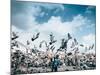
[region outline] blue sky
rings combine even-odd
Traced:
[[[69,32],[81,42],[83,43],[84,42],[88,40],[86,39],[91,39],[89,44],[95,43],[95,33],[96,17],[96,8],[95,6],[81,5],[65,4],[46,3],[31,2],[17,1],[12,1],[11,8],[11,13],[12,23],[11,21],[12,26],[12,30],[14,30],[18,32],[22,31],[25,32],[31,32],[29,33],[36,32],[41,32],[41,34],[44,34],[40,36],[44,39],[45,37],[45,40],[50,32],[53,32],[57,37],[61,37],[61,38],[65,36]]]

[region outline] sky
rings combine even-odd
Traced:
[[[55,39],[58,40],[56,44],[55,45],[57,49],[60,45],[61,41],[62,38],[66,38],[67,37],[67,33],[70,33],[72,37],[76,38],[80,44],[81,43],[84,44],[88,46],[92,45],[94,43],[95,45],[95,36],[96,18],[96,6],[84,5],[65,4],[50,3],[46,3],[32,2],[18,1],[12,0],[11,3],[11,21],[12,31],[17,32],[20,37],[17,39],[21,42],[25,44],[26,44],[26,40],[28,40],[30,41],[32,36],[38,32],[40,32],[40,38],[38,38],[35,42],[34,41],[30,47],[34,47],[33,46],[34,43],[37,47],[41,41],[44,40],[49,41],[49,34],[52,33],[55,35]]]

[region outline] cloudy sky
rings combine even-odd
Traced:
[[[88,45],[93,45],[91,44],[95,43],[95,35],[96,17],[96,8],[95,6],[79,5],[64,4],[46,3],[31,2],[17,1],[13,0],[12,2],[11,0],[11,19],[12,31],[18,32],[19,37],[18,40],[23,43],[26,44],[26,40],[31,40],[31,37],[38,32],[40,32],[40,38],[35,41],[34,44],[38,45],[40,41],[44,40],[49,41],[49,35],[51,32],[55,35],[55,39],[57,39],[58,40],[56,44],[54,45],[59,46],[60,46],[61,39],[67,37],[67,33],[69,33],[78,40],[79,43],[82,43]]]

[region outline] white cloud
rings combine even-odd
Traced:
[[[34,3],[34,5],[38,6],[42,6],[43,7],[51,10],[56,8],[59,9],[64,10],[64,6],[61,4],[57,4],[53,3],[53,4],[48,3],[42,4],[44,3]]]
[[[90,45],[95,44],[95,35],[93,34],[89,34],[85,36],[83,36],[82,40],[83,38],[83,42],[87,45]]]
[[[30,21],[31,25],[27,27],[29,27],[29,30],[23,31],[22,32],[20,31],[22,30],[15,28],[17,27],[12,26],[13,31],[14,31],[21,32],[21,33],[19,33],[19,37],[20,36],[18,39],[19,41],[25,44],[26,44],[27,39],[28,40],[31,41],[31,37],[34,36],[32,35],[37,33],[35,32],[40,32],[40,37],[35,41],[33,41],[35,42],[31,44],[30,47],[33,47],[34,43],[38,48],[40,42],[43,40],[49,41],[49,35],[51,32],[55,35],[55,39],[58,40],[56,44],[55,43],[56,49],[59,48],[61,41],[62,38],[66,38],[68,32],[70,32],[72,34],[76,33],[77,30],[78,32],[78,28],[84,25],[87,21],[87,19],[80,15],[78,15],[74,17],[72,21],[67,22],[63,22],[61,21],[61,17],[55,17],[53,16],[48,20],[49,21],[43,24],[36,24],[31,22]],[[44,50],[43,48],[42,50]],[[85,39],[86,41],[86,38]]]
[[[55,13],[59,11],[59,10],[61,11],[65,10],[64,9],[63,5],[57,4],[51,4],[53,5],[46,3],[47,4],[35,3],[31,5],[29,4],[30,5],[26,5],[28,6],[27,9],[26,9],[23,11],[19,11],[19,13],[12,15],[12,22],[14,22],[12,26],[12,31],[19,32],[18,35],[20,36],[17,40],[21,42],[26,45],[26,41],[28,40],[31,41],[31,37],[38,32],[40,32],[40,37],[29,46],[32,47],[34,46],[34,44],[38,47],[40,42],[43,40],[49,41],[49,35],[51,32],[55,35],[55,39],[58,40],[56,44],[55,43],[56,48],[59,48],[61,41],[62,38],[66,38],[67,34],[68,33],[69,33],[73,34],[78,32],[80,28],[84,27],[82,26],[87,26],[89,22],[89,20],[85,17],[81,15],[80,14],[73,17],[72,21],[62,22],[61,17],[50,16],[52,17],[48,20],[49,21],[42,24],[38,24],[35,20],[35,17],[38,16],[43,16],[44,14],[48,15],[48,13],[42,12],[42,8],[40,7],[44,7],[44,8],[49,10],[56,9]],[[88,34],[90,35],[87,35],[82,38],[82,42],[83,42],[88,45],[89,45],[95,41],[94,39],[94,35],[92,34]],[[45,50],[45,48],[40,49],[43,50]],[[23,28],[27,28],[23,30],[22,30]],[[90,8],[86,9],[89,10],[89,9]],[[26,30],[27,29],[29,30]]]
[[[93,12],[91,10],[95,9],[95,7],[93,6],[88,6],[86,9],[85,13],[90,14]]]
[[[39,16],[42,17],[46,14],[45,12],[41,12]]]
[[[41,11],[42,10],[38,7],[36,7],[28,6],[26,10],[25,8],[24,11],[20,11],[20,12],[13,15],[12,13],[12,22],[11,20],[12,24],[21,29],[29,29],[31,25],[32,26],[34,24],[36,24],[35,20],[35,16],[38,16]]]
[[[73,26],[78,27],[79,27],[88,23],[89,20],[85,17],[79,14],[80,15],[78,15],[74,17],[72,22]],[[75,25],[74,26],[74,24],[75,24]]]
[[[12,11],[12,24],[19,28],[23,29],[27,29],[33,25],[37,23],[35,20],[37,16],[42,16],[40,17],[44,16],[44,14],[48,15],[48,13],[42,12],[42,7],[49,10],[57,9],[58,10],[62,10],[60,11],[64,10],[64,6],[60,4],[52,4],[52,5],[48,3],[43,4],[41,3],[34,3],[26,2],[28,3],[24,3],[20,4],[19,2],[20,8],[22,6],[24,7],[19,9],[21,10],[17,10],[15,14],[15,12],[13,12],[14,8]],[[16,9],[18,9],[17,5],[15,6],[11,6],[14,7]]]
[[[95,49],[96,49],[95,46],[96,48],[95,44],[96,40],[95,42],[95,35],[91,33],[92,34],[90,34],[83,36],[82,41],[86,48],[87,47],[89,49],[89,47],[93,45],[94,43],[94,45],[93,49],[89,50],[87,50],[86,54],[87,53],[95,53],[96,52]],[[85,51],[85,49],[82,50]]]
[[[48,32],[52,32],[60,34],[65,34],[69,32],[72,33],[77,29],[82,26],[84,26],[87,22],[88,20],[84,17],[80,15],[78,15],[74,17],[72,21],[67,22],[63,22],[61,21],[61,17],[56,17],[52,16],[47,23],[46,23],[39,25],[38,24],[40,31]]]

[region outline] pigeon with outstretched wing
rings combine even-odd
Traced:
[[[89,46],[89,50],[93,49],[94,48],[94,44],[91,46]]]
[[[74,40],[75,45],[79,44],[78,43],[75,37]]]
[[[94,47],[94,43],[91,48],[92,50]]]
[[[53,39],[55,38],[54,37],[52,32],[50,35],[50,40],[49,44],[51,45],[56,42],[58,41]]]
[[[73,41],[72,44],[70,48],[73,48],[75,45]]]
[[[68,40],[73,38],[71,36],[69,32],[68,35]]]
[[[10,39],[13,40],[14,40],[18,38],[19,36],[14,32],[12,32],[12,36],[14,36]]]
[[[84,47],[84,45],[82,44],[79,45],[82,47]]]
[[[55,48],[54,45],[49,48],[52,50],[52,53]]]
[[[30,39],[33,41],[37,39],[38,38],[39,38],[40,33],[37,33],[36,36],[32,35],[34,36]]]
[[[30,43],[27,39],[27,45],[30,45]]]
[[[15,42],[11,43],[11,47],[17,47],[18,49],[19,46],[16,40]]]
[[[62,39],[62,40],[61,44],[60,49],[64,49],[68,46],[67,45],[68,40]]]

